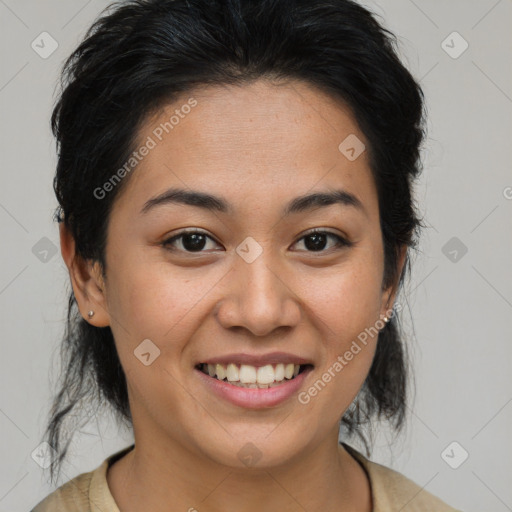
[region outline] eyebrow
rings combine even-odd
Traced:
[[[156,197],[149,199],[144,205],[140,213],[145,214],[152,209],[158,206],[172,204],[179,204],[198,207],[210,211],[229,214],[233,213],[233,208],[224,198],[207,193],[198,191],[194,191],[177,188],[170,188]],[[347,191],[339,189],[330,191],[312,193],[294,198],[283,209],[282,215],[286,216],[336,204],[353,207],[366,215],[366,211],[361,201],[353,194]]]

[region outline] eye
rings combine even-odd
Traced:
[[[179,233],[163,241],[162,246],[168,250],[195,253],[205,252],[204,249],[207,248],[208,241],[215,243],[210,249],[216,249],[218,246],[214,239],[202,231],[196,230],[187,230]],[[303,242],[307,252],[326,252],[326,249],[333,249],[352,246],[353,244],[346,239],[339,235],[325,230],[316,229],[306,234],[295,243]],[[328,239],[334,240],[334,243],[329,248]]]
[[[328,252],[325,250],[329,239],[334,240],[335,243],[326,249],[349,247],[353,245],[351,242],[339,235],[328,231],[323,231],[319,229],[311,231],[302,237],[297,243],[303,241],[305,247],[308,252]]]
[[[167,249],[173,251],[177,250],[187,252],[204,252],[203,250],[207,244],[208,241],[212,241],[216,244],[215,240],[205,233],[197,230],[187,230],[171,237],[162,242],[162,246]]]

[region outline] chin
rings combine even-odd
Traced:
[[[229,438],[229,442],[224,442],[225,437],[213,439],[205,445],[205,441],[203,437],[199,450],[202,456],[205,456],[215,463],[234,469],[262,470],[276,468],[292,462],[299,457],[308,443],[307,439],[303,439],[285,432],[278,434],[277,432],[267,437],[254,435],[234,435]]]

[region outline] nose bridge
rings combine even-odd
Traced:
[[[275,260],[270,257],[270,251],[266,251],[257,257],[253,262],[239,261],[237,264],[238,267],[237,272],[239,272],[245,285],[241,290],[242,294],[241,299],[250,303],[254,302],[263,306],[270,306],[272,302],[277,303],[281,297],[282,292],[278,275],[278,270]]]
[[[292,326],[299,320],[300,313],[292,292],[283,282],[283,278],[279,274],[279,263],[272,253],[270,248],[255,245],[254,241],[249,240],[246,245],[242,244],[238,247],[231,280],[230,293],[231,299],[224,304],[223,314],[219,317],[224,320],[225,327],[241,326],[246,328],[256,335],[263,336],[282,326]]]

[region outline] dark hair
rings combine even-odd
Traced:
[[[383,286],[402,282],[410,266],[408,254],[402,272],[398,275],[399,249],[414,247],[421,223],[416,214],[411,187],[420,170],[419,150],[423,137],[423,91],[397,57],[396,40],[366,9],[350,0],[133,0],[111,4],[89,29],[83,41],[65,62],[61,78],[61,92],[52,115],[52,130],[57,140],[58,162],[53,186],[59,203],[54,219],[65,224],[75,239],[77,256],[99,262],[106,276],[105,251],[107,226],[112,205],[129,179],[125,178],[101,201],[93,194],[127,161],[134,150],[140,126],[150,115],[182,94],[205,84],[245,84],[257,79],[298,80],[315,87],[349,106],[369,145],[367,149],[378,195],[385,264]],[[66,454],[74,429],[64,427],[66,418],[107,401],[118,420],[131,424],[126,381],[109,327],[98,328],[83,320],[71,291],[65,335],[61,348],[62,368],[60,390],[53,402],[45,437],[56,453],[50,470],[52,480]],[[357,397],[340,421],[348,436],[359,435],[370,453],[363,431],[373,417],[389,419],[396,433],[403,427],[408,391],[408,364],[397,313],[381,331],[371,369]],[[67,434],[66,445],[61,449],[62,434]]]

